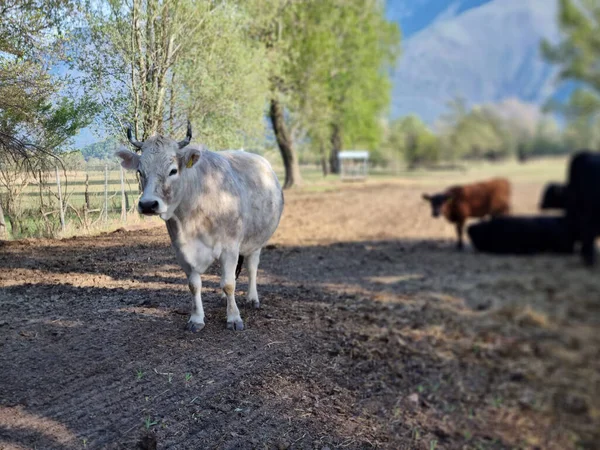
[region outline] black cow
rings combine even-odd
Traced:
[[[553,183],[548,183],[545,188],[540,204],[540,209],[558,209],[565,210],[567,205],[567,188],[565,184]]]
[[[572,253],[574,248],[574,242],[568,227],[567,219],[563,217],[542,216],[538,217],[504,216],[487,221],[483,221],[469,226],[467,232],[475,248],[481,252],[501,254],[533,254],[546,252],[555,253]]]
[[[595,239],[600,233],[600,154],[586,149],[577,152],[572,158],[569,169],[567,193],[567,220],[573,239],[581,241],[581,254],[586,265],[593,266],[595,262]]]

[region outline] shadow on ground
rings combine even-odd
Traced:
[[[219,298],[216,266],[205,277],[206,328],[195,336],[184,331],[189,298],[183,273],[178,269],[164,233],[153,230],[134,234],[118,233],[96,238],[10,244],[2,248],[0,259],[0,352],[0,448],[133,448],[148,429],[156,436],[159,448],[179,449],[196,448],[407,448],[540,448],[547,449],[594,448],[599,438],[599,356],[600,280],[579,266],[577,257],[493,257],[466,252],[458,255],[450,241],[382,241],[271,248],[263,253],[259,282],[262,310],[242,309],[247,331],[235,333],[225,330],[224,307]],[[239,281],[240,295],[246,288],[244,272]]]

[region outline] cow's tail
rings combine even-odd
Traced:
[[[235,276],[236,280],[237,280],[241,271],[243,264],[244,260],[244,256],[243,255],[239,255],[236,269]]]

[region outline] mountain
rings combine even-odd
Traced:
[[[543,61],[539,49],[541,38],[557,41],[559,34],[557,24],[557,0],[386,0],[386,16],[400,25],[403,37],[403,51],[393,75],[392,118],[415,113],[431,125],[446,109],[447,101],[461,95],[469,105],[494,102],[499,103],[507,99],[540,106],[550,97],[565,99],[573,89],[573,85],[564,85],[558,89],[554,82],[556,69]],[[75,147],[80,148],[102,139],[85,129],[75,138]]]
[[[445,111],[447,102],[460,95],[470,104],[497,102],[513,97],[525,102],[540,105],[556,92],[555,80],[556,68],[546,63],[540,55],[540,40],[545,37],[555,42],[559,36],[556,20],[557,14],[557,0],[496,0],[488,1],[464,0],[452,2],[437,0],[417,0],[416,3],[390,1],[387,7],[388,17],[408,15],[407,23],[422,24],[427,17],[431,22],[404,40],[403,51],[393,77],[392,116],[397,117],[413,113],[418,115],[428,123],[432,123]],[[413,5],[413,10],[402,10],[401,4]],[[440,9],[442,4],[446,5],[446,9]]]

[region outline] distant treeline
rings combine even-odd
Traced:
[[[118,142],[113,138],[108,138],[106,140],[88,145],[81,149],[81,153],[86,162],[93,158],[99,160],[103,161],[110,160],[110,161],[114,160],[114,154],[118,146]]]

